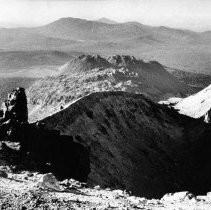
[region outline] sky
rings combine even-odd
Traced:
[[[211,30],[211,0],[0,0],[0,27],[29,27],[43,25],[51,22],[63,17],[72,17],[93,20],[104,17],[120,22],[133,21],[141,22],[143,24],[157,26],[167,26],[177,28],[184,28],[199,31]]]

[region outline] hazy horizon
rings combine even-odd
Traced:
[[[8,28],[15,27],[33,27],[47,24],[64,17],[70,17],[91,20],[95,20],[104,17],[119,22],[136,21],[146,25],[159,26],[165,26],[175,28],[187,29],[195,31],[206,31],[211,30],[211,17],[210,13],[211,9],[211,1],[207,0],[128,0],[6,0],[0,0],[0,27],[4,27]]]

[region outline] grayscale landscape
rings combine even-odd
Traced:
[[[139,209],[211,209],[211,145],[210,141],[211,133],[211,25],[209,25],[211,4],[206,0],[204,5],[198,0],[194,0],[195,5],[188,0],[183,2],[174,0],[168,1],[153,0],[148,3],[143,0],[138,1],[120,0],[43,0],[25,1],[11,0],[11,4],[0,1],[0,104],[2,104],[0,111],[0,209]]]

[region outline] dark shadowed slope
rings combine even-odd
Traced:
[[[173,110],[170,110],[164,106],[154,103],[143,96],[124,92],[104,92],[100,93],[94,93],[81,99],[65,109],[41,121],[46,124],[46,128],[59,130],[63,135],[71,135],[76,140],[85,145],[90,146],[90,161],[91,171],[88,177],[88,183],[105,187],[112,187],[126,189],[131,191],[137,195],[149,197],[159,197],[167,192],[171,192],[185,190],[192,190],[196,192],[201,192],[210,187],[207,174],[210,174],[209,157],[209,149],[203,146],[208,143],[209,137],[204,135],[206,129],[206,125],[199,121],[180,115]],[[203,174],[198,172],[204,169]]]
[[[190,88],[183,83],[178,82],[173,76],[166,71],[162,65],[156,62],[152,62],[146,63],[133,57],[127,56],[113,56],[106,59],[98,55],[94,56],[90,55],[81,55],[69,61],[68,63],[61,67],[55,76],[50,77],[40,80],[30,87],[27,94],[29,99],[30,119],[33,121],[50,115],[60,110],[61,107],[65,107],[76,100],[93,92],[112,91],[123,91],[135,93],[143,93],[149,96],[155,100],[159,100],[171,96],[184,96],[190,92]]]

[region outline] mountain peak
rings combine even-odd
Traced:
[[[72,59],[67,63],[60,68],[60,74],[78,73],[82,72],[86,72],[92,69],[99,68],[107,68],[111,66],[111,64],[104,58],[99,55],[88,55],[82,54],[84,55],[80,55]]]
[[[68,17],[64,17],[66,18],[61,18],[53,22],[48,24],[47,26],[48,26],[57,25],[55,26],[62,25],[66,25],[74,23],[86,22],[88,20],[83,19]]]

